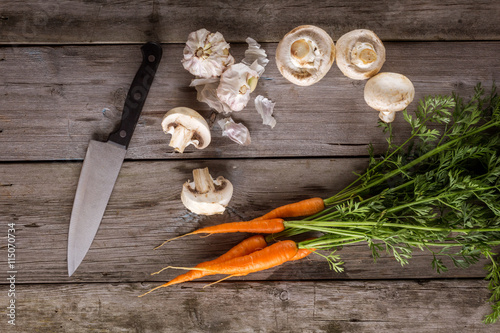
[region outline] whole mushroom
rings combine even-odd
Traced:
[[[187,181],[183,186],[181,194],[181,199],[186,208],[190,210],[191,212],[202,215],[207,215],[222,214],[231,199],[233,191],[233,187],[230,181],[221,176],[214,180],[211,176],[208,168],[193,169],[193,182]]]
[[[209,127],[206,121],[199,113],[192,109],[185,107],[176,107],[166,113],[162,121],[162,126],[164,133],[172,135],[169,145],[174,148],[177,152],[182,153],[189,144],[194,145],[197,149],[202,149],[208,146],[211,140],[211,136]]]
[[[296,28],[286,34],[278,44],[276,52],[276,63],[279,70],[286,79],[295,84],[301,86],[309,86],[317,82],[323,78],[330,69],[335,59],[335,47],[332,38],[322,29],[318,27],[310,25],[304,25]]]
[[[368,80],[364,89],[364,98],[367,104],[375,110],[380,111],[379,118],[386,123],[392,122],[395,118],[395,112],[403,110],[413,101],[415,90],[411,81],[404,75],[396,73],[384,72],[376,75]]]
[[[336,46],[336,55],[337,65],[344,75],[352,79],[359,80],[365,80],[377,74],[382,67],[385,61],[385,48],[382,42],[374,32],[366,29],[358,29],[349,32],[340,37],[337,41]]]

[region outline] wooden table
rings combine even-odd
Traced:
[[[485,326],[480,320],[490,311],[483,261],[468,270],[451,268],[439,275],[431,267],[431,254],[417,251],[409,265],[402,267],[388,254],[374,263],[367,245],[351,245],[340,250],[346,271],[340,275],[330,270],[327,263],[318,256],[203,288],[219,276],[164,289],[138,299],[138,295],[179,274],[172,269],[155,276],[149,275],[167,265],[190,267],[221,254],[247,235],[192,237],[173,242],[156,251],[152,249],[164,240],[200,227],[228,221],[251,219],[279,205],[314,196],[328,197],[355,179],[353,172],[362,172],[366,166],[368,144],[372,142],[377,153],[384,150],[386,137],[377,126],[378,115],[363,102],[364,81],[355,81],[343,76],[335,64],[323,80],[309,88],[292,85],[279,74],[274,61],[276,45],[283,35],[300,24],[314,24],[326,30],[335,40],[353,28],[373,29],[385,43],[388,58],[382,70],[402,73],[413,81],[417,94],[409,109],[414,111],[417,101],[426,95],[460,93],[469,97],[478,81],[489,87],[500,80],[500,3],[496,1],[299,1],[291,0],[261,1],[104,1],[53,1],[29,0],[0,2],[0,298],[0,332],[444,332],[500,332],[500,324]],[[207,105],[196,100],[196,91],[188,86],[192,77],[181,65],[182,49],[189,33],[200,28],[221,32],[231,44],[231,51],[237,61],[242,60],[248,36],[259,41],[271,60],[253,96],[261,94],[275,102],[276,128],[264,126],[252,103],[243,111],[232,116],[251,130],[251,146],[239,146],[223,136],[217,124],[212,126],[212,142],[206,150],[187,149],[184,154],[173,154],[160,125],[163,116],[171,107],[189,106],[210,120],[212,112]],[[125,95],[141,60],[140,45],[149,40],[161,41],[164,55],[99,230],[87,257],[72,277],[68,277],[66,257],[69,220],[81,166],[90,138],[104,140],[120,119]],[[232,181],[235,191],[225,214],[207,218],[187,212],[180,200],[180,190],[194,168],[208,167],[214,176],[222,175]],[[15,266],[8,268],[8,225],[15,227]],[[394,123],[397,141],[406,137],[409,128],[400,115]],[[8,323],[11,303],[15,299],[15,326]],[[8,293],[15,286],[15,298]],[[15,283],[7,280],[13,274]]]

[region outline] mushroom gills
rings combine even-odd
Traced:
[[[188,145],[194,145],[196,148],[201,149],[205,148],[210,143],[211,139],[210,130],[206,121],[197,111],[184,107],[178,107],[167,112],[162,121],[162,126],[164,133],[172,135],[169,146],[179,153],[183,153],[185,149]]]
[[[365,42],[357,42],[353,48],[351,52],[351,60],[352,64],[360,68],[368,68],[373,62],[377,60],[377,55],[375,50],[372,44]]]
[[[211,176],[208,168],[193,169],[193,182],[187,181],[183,186],[181,194],[181,200],[187,209],[194,213],[202,215],[207,215],[222,214],[231,199],[233,191],[233,187],[231,183],[223,177],[221,176],[214,180]]]
[[[291,60],[294,65],[298,67],[305,68],[314,68],[315,60],[318,54],[318,48],[317,44],[313,41],[308,39],[300,39],[292,43],[290,50],[291,56]]]
[[[337,60],[337,66],[345,76],[355,80],[364,80],[374,76],[380,71],[385,61],[385,48],[383,43],[373,31],[365,29],[357,29],[346,33],[339,38],[336,44]]]
[[[295,84],[301,86],[309,86],[317,82],[323,78],[330,69],[335,59],[335,46],[331,37],[322,29],[318,27],[310,25],[303,25],[292,30],[284,36],[277,46],[276,53],[276,64],[283,77]]]

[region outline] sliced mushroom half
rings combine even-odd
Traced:
[[[162,126],[164,133],[172,135],[169,145],[174,148],[177,152],[182,153],[188,145],[194,145],[197,149],[202,149],[208,146],[211,140],[210,130],[208,125],[204,118],[199,113],[192,109],[185,107],[177,107],[167,112],[162,121]]]
[[[187,181],[183,186],[181,194],[181,199],[186,208],[190,210],[191,212],[202,215],[207,215],[222,214],[231,199],[233,191],[233,187],[230,181],[221,176],[214,180],[211,176],[208,168],[193,169],[193,182]]]
[[[377,74],[382,67],[385,61],[385,48],[382,42],[373,31],[364,29],[358,29],[349,32],[340,37],[337,41],[336,46],[336,57],[337,65],[344,75],[352,79],[359,80],[365,80]]]
[[[301,86],[308,86],[317,82],[323,78],[330,69],[335,59],[335,47],[332,38],[322,29],[318,27],[310,25],[304,25],[296,28],[285,35],[278,45],[276,52],[276,63],[279,70],[286,79],[295,84]]]
[[[395,118],[395,113],[403,110],[413,101],[415,90],[411,81],[404,75],[396,73],[384,72],[385,73],[380,73],[369,79],[366,83],[364,91],[364,98],[367,104],[375,110],[380,111],[379,118],[386,123],[392,122]]]

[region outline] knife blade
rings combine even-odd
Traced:
[[[81,263],[89,250],[99,227],[124,159],[133,133],[137,123],[160,61],[162,56],[162,48],[158,43],[148,42],[141,47],[143,59],[128,91],[123,110],[120,124],[117,130],[110,134],[106,142],[90,140],[82,167],[73,205],[69,226],[67,260],[69,277],[73,274]]]

